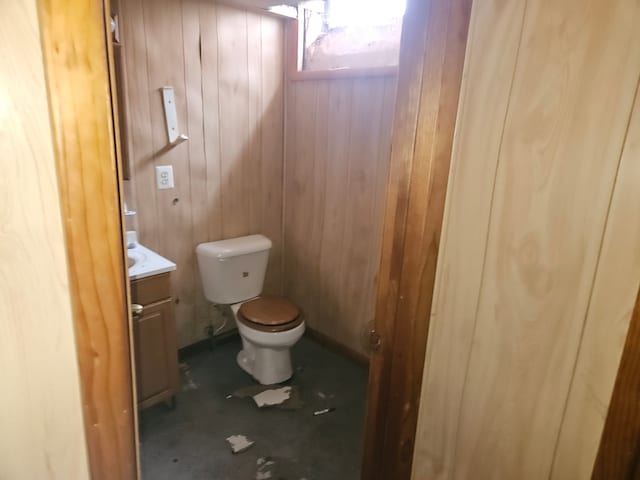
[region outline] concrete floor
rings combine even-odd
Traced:
[[[140,445],[143,480],[251,480],[255,479],[292,480],[359,480],[363,433],[367,376],[366,369],[304,337],[291,351],[295,375],[287,384],[298,386],[304,406],[299,410],[258,409],[251,398],[226,398],[231,392],[256,383],[235,364],[235,357],[240,348],[240,340],[236,339],[186,358],[189,370],[183,377],[183,388],[177,397],[177,407],[173,411],[163,404],[142,411],[140,417]],[[243,453],[233,454],[224,438],[241,433],[256,443]],[[336,411],[320,416],[313,416],[313,411],[334,406]]]

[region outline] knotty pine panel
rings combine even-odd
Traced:
[[[537,0],[528,2],[474,3],[447,203],[425,369],[413,473],[413,478],[589,478],[599,441],[640,276],[637,248],[638,205],[636,156],[638,128],[630,119],[640,73],[639,32],[635,27],[640,11],[637,2],[625,1],[612,5],[604,0],[556,2]]]

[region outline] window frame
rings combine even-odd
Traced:
[[[397,75],[398,71],[398,65],[373,67],[344,67],[332,69],[320,70],[303,70],[302,66],[303,62],[304,47],[303,46],[304,32],[298,19],[287,19],[285,26],[285,56],[287,79],[295,81],[349,78],[358,77],[389,76]]]

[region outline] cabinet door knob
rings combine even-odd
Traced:
[[[135,319],[139,318],[142,316],[144,308],[142,305],[138,304],[132,304],[131,307],[132,317]]]

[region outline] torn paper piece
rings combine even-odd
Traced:
[[[255,444],[254,442],[248,439],[243,435],[233,435],[225,439],[230,444],[233,454],[241,453],[241,452],[245,451]]]
[[[281,404],[286,401],[291,397],[291,387],[287,386],[282,388],[266,390],[260,393],[253,396],[253,398],[257,406],[260,408],[267,406],[272,406]]]
[[[290,385],[290,395],[289,399],[280,404],[271,406],[274,408],[286,410],[293,410],[300,409],[305,405],[301,398],[299,388],[295,385]],[[252,385],[245,387],[243,387],[233,392],[233,396],[237,398],[249,398],[253,399],[254,396],[268,390],[276,389],[281,387],[274,385],[266,386],[264,385]]]
[[[261,457],[257,459],[256,464],[259,468],[267,467],[270,466],[275,465],[275,462],[270,459],[270,457]]]
[[[255,480],[267,480],[273,478],[271,467],[275,465],[275,462],[269,459],[270,457],[260,458],[256,461],[257,466],[257,470]]]

